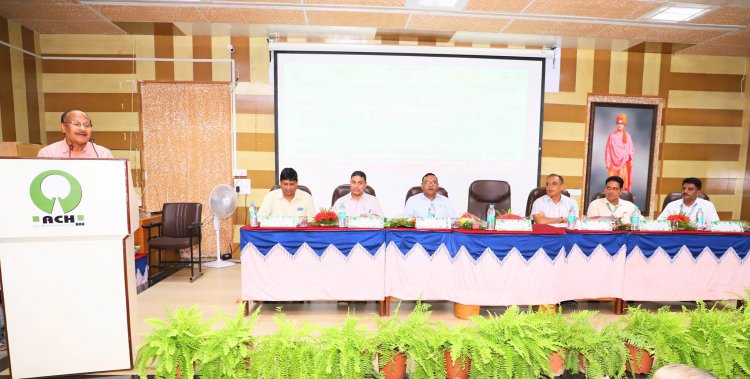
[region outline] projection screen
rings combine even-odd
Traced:
[[[331,207],[331,194],[337,185],[348,184],[352,171],[361,170],[367,174],[367,181],[375,190],[387,217],[396,217],[402,214],[407,189],[420,184],[422,176],[429,172],[436,174],[442,187],[446,189],[458,215],[466,211],[469,184],[476,179],[505,180],[511,184],[513,212],[523,216],[527,194],[538,183],[544,86],[544,58],[445,54],[386,53],[275,50],[273,56],[273,80],[275,85],[277,169],[292,167],[299,172],[299,183],[312,189],[316,208]]]

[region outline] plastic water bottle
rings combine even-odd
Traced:
[[[435,207],[434,203],[431,202],[429,207],[428,209],[427,218],[435,218],[436,216]]]
[[[346,218],[347,216],[345,208],[343,202],[342,202],[339,207],[338,214],[337,212],[338,222],[338,226],[342,228],[346,227]]]
[[[251,227],[258,227],[258,219],[256,207],[254,203],[255,202],[251,202],[249,210],[249,222]]]
[[[496,213],[494,205],[494,203],[491,203],[487,211],[487,215],[486,219],[487,223],[487,230],[494,230],[495,228],[495,223]]]
[[[631,230],[635,231],[639,230],[640,226],[640,218],[641,214],[638,208],[639,207],[636,207],[631,216]]]
[[[568,213],[567,220],[567,229],[575,229],[577,214],[574,206],[572,204],[571,206]]]
[[[702,208],[698,208],[696,215],[696,229],[700,230],[704,230],[705,228],[704,211],[703,213]]]

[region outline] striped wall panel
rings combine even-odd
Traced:
[[[23,49],[37,54],[38,48],[38,34],[14,22],[0,17],[0,40],[17,48],[15,49],[0,44],[0,141],[13,142],[33,143],[40,144],[45,142],[42,130],[40,106],[41,97],[39,92],[40,74],[38,67],[40,60],[34,56],[25,54],[18,50]]]

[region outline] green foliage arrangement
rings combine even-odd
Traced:
[[[392,317],[388,319],[380,318],[376,320],[377,332],[374,341],[380,356],[379,363],[381,369],[399,352],[404,353],[416,363],[408,371],[409,379],[434,378],[445,378],[445,369],[443,353],[440,349],[442,342],[441,333],[436,332],[439,324],[428,322],[431,313],[428,309],[430,305],[418,301],[414,309],[403,320],[398,317],[399,303]]]
[[[570,322],[566,330],[561,333],[568,352],[565,361],[567,370],[575,372],[579,369],[579,355],[583,362],[586,378],[601,378],[605,376],[619,378],[623,376],[625,371],[625,363],[628,355],[628,351],[624,344],[618,331],[612,324],[605,326],[601,331],[597,331],[591,324],[591,318],[596,315],[597,311],[577,311],[570,314]]]
[[[389,228],[414,228],[416,222],[415,218],[394,218],[388,220],[384,222],[384,227]]]
[[[644,349],[654,357],[653,371],[667,364],[673,363],[694,364],[693,357],[694,352],[702,349],[699,343],[688,331],[688,319],[685,313],[670,312],[668,306],[661,308],[655,313],[643,309],[630,307],[626,316],[620,319],[622,327],[621,332],[622,338],[627,342],[640,349]],[[631,365],[641,363],[631,361]]]
[[[470,326],[458,324],[448,328],[444,323],[439,329],[435,338],[443,350],[450,351],[452,360],[451,364],[455,364],[458,359],[465,358],[469,358],[474,355],[477,349],[477,343],[482,341],[476,337],[477,329],[475,325]],[[467,361],[463,359],[458,369],[462,370],[466,369]]]
[[[318,351],[315,357],[315,378],[334,379],[358,379],[372,376],[376,374],[373,365],[375,347],[371,333],[362,327],[358,327],[359,319],[348,314],[341,327],[330,327],[322,329],[317,341]]]
[[[249,358],[250,352],[255,343],[255,337],[250,333],[260,313],[260,306],[248,317],[244,317],[244,305],[239,305],[233,319],[221,311],[224,324],[222,328],[213,330],[206,334],[205,341],[196,356],[199,365],[198,373],[202,378],[213,379],[228,379],[249,377]]]
[[[750,319],[746,305],[740,310],[727,309],[707,308],[704,302],[698,301],[696,310],[688,311],[683,307],[683,312],[689,316],[690,322],[687,332],[695,341],[701,341],[700,346],[693,351],[695,360],[694,365],[709,371],[720,378],[746,378],[750,376]]]
[[[276,314],[272,317],[279,331],[260,337],[257,341],[255,348],[251,350],[249,357],[250,361],[249,378],[263,379],[268,378],[305,379],[314,377],[316,352],[318,347],[312,334],[318,327],[307,323],[298,328],[296,321],[288,320],[279,307]]]
[[[156,363],[155,376],[159,378],[176,378],[179,368],[182,377],[190,378],[194,376],[197,352],[203,347],[204,339],[213,321],[204,322],[202,313],[197,310],[197,304],[187,308],[177,308],[171,314],[167,310],[168,321],[153,318],[145,320],[153,329],[146,337],[140,346],[134,365],[138,368],[141,379],[147,379],[146,370],[149,364]]]
[[[483,378],[516,378],[520,377],[539,378],[542,374],[552,377],[548,359],[551,352],[556,351],[559,347],[559,343],[552,338],[553,332],[550,322],[541,322],[529,312],[520,312],[518,306],[510,306],[501,317],[490,313],[487,317],[475,316],[470,319],[477,327],[475,351],[471,355],[472,364],[471,369],[471,376]]]

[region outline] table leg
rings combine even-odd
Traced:
[[[626,312],[625,311],[627,305],[627,302],[620,298],[615,298],[613,304],[613,313],[616,315],[622,315]]]
[[[389,316],[390,314],[390,302],[391,298],[390,296],[386,296],[383,300],[379,301],[380,311],[380,316]]]

